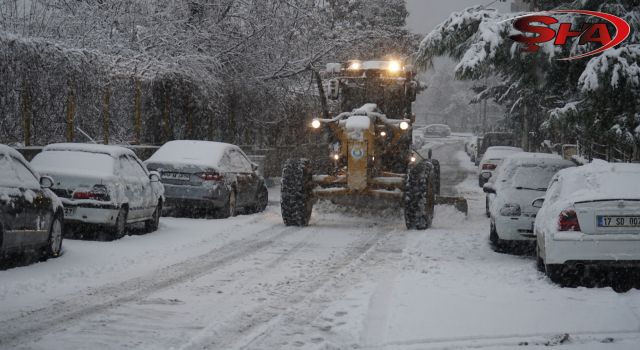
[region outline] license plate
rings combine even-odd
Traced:
[[[597,226],[600,227],[640,227],[640,216],[597,216]]]
[[[64,215],[65,217],[72,216],[74,215],[76,207],[64,207]]]
[[[184,173],[162,173],[162,179],[172,180],[189,181],[190,179],[190,174]]]

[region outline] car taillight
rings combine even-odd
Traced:
[[[213,172],[207,172],[205,173],[201,173],[195,174],[199,177],[204,181],[220,181],[224,179],[224,178],[221,174]]]
[[[483,164],[482,166],[482,170],[492,170],[496,169],[497,165],[495,164]]]
[[[108,201],[110,200],[110,198],[107,187],[103,185],[96,185],[89,191],[77,191],[73,193],[73,199],[89,200]]]
[[[566,209],[561,212],[559,218],[559,231],[581,231],[576,212],[572,209]]]

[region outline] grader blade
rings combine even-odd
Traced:
[[[459,211],[468,216],[468,205],[467,200],[463,197],[441,196],[436,196],[435,201],[435,205],[450,205],[455,207]]]

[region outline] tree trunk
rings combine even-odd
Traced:
[[[103,142],[105,145],[109,144],[109,140],[110,136],[109,134],[110,128],[109,129],[110,123],[110,100],[111,94],[109,85],[107,85],[105,91],[104,95],[103,114]]]
[[[134,128],[135,140],[138,145],[142,142],[142,100],[141,83],[139,79],[135,77],[135,83],[134,81],[135,89],[134,114]]]
[[[74,142],[74,122],[76,111],[76,101],[74,92],[72,86],[70,86],[68,98],[67,102],[66,125],[66,142]]]
[[[26,81],[23,82],[22,101],[22,107],[21,105],[23,124],[23,137],[25,146],[31,146],[31,110],[29,89],[28,85]]]

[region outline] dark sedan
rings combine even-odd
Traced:
[[[0,145],[0,259],[5,259],[12,254],[26,252],[34,252],[41,254],[43,258],[56,257],[60,255],[62,242],[63,208],[59,198],[49,189],[53,184],[53,180],[48,177],[40,178],[32,169],[29,164],[18,152],[7,146]]]
[[[235,215],[240,212],[247,213],[253,213],[262,211],[266,208],[268,200],[268,193],[262,176],[257,173],[257,166],[251,162],[239,147],[225,143],[202,141],[179,140],[166,143],[149,159],[145,163],[150,171],[158,171],[161,175],[161,180],[165,188],[165,210],[179,213],[204,211],[220,218],[224,218]]]

